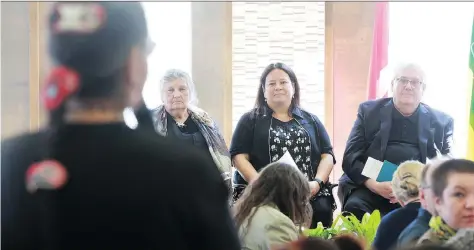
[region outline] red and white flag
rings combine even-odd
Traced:
[[[382,70],[387,67],[388,61],[389,33],[389,2],[377,2],[376,4],[374,26],[373,40],[371,57],[370,59],[368,89],[368,99],[371,100],[388,96],[389,85],[381,81]]]

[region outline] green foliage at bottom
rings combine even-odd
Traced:
[[[347,234],[353,234],[362,239],[366,242],[367,246],[371,246],[376,234],[379,225],[381,220],[381,216],[380,211],[376,210],[371,214],[368,213],[363,216],[362,221],[360,221],[352,214],[345,215],[339,214],[335,219],[331,227],[327,228],[323,227],[322,223],[318,223],[317,228],[304,230],[303,234],[308,237],[318,237],[326,239],[330,239],[338,235]]]

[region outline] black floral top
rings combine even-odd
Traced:
[[[308,180],[312,180],[314,175],[312,174],[311,167],[311,147],[308,134],[294,119],[288,122],[283,122],[277,119],[272,119],[272,123],[270,129],[270,152],[271,162],[276,162],[288,151],[298,167]]]
[[[310,138],[307,131],[294,119],[287,122],[283,122],[272,117],[269,135],[269,144],[270,146],[269,151],[271,162],[276,162],[288,151],[300,170],[309,181],[313,181],[316,174],[313,171],[311,157],[311,145]],[[316,196],[330,196],[330,191],[324,186]]]

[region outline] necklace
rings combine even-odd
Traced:
[[[186,124],[183,122],[181,122],[175,121],[176,125],[180,128],[182,128],[186,127]]]

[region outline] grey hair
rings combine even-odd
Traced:
[[[425,84],[426,86],[426,76],[425,72],[420,65],[412,62],[403,62],[396,64],[393,68],[393,76],[392,80],[395,80],[399,75],[402,71],[409,69],[416,70],[414,71],[418,72],[420,79],[424,86]]]
[[[186,72],[182,70],[178,69],[168,69],[164,74],[160,81],[160,90],[163,97],[164,90],[164,86],[165,84],[173,81],[179,79],[183,80],[186,84],[188,88],[189,94],[189,100],[188,104],[190,105],[197,106],[198,102],[197,94],[196,90],[195,85],[190,75]]]

